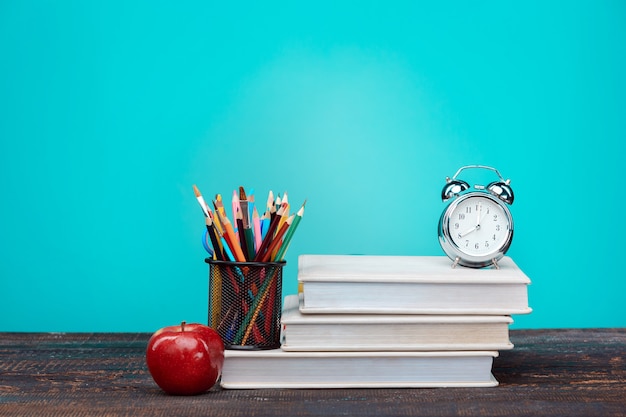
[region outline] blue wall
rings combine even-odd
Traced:
[[[257,190],[257,199],[286,190],[294,207],[307,198],[306,213],[286,259],[285,293],[295,293],[297,255],[304,253],[360,253],[390,255],[442,255],[436,236],[437,221],[444,206],[439,197],[444,180],[464,164],[491,164],[513,181],[516,235],[509,254],[534,282],[529,289],[533,314],[515,317],[514,328],[626,326],[622,256],[626,231],[620,196],[626,133],[626,5],[622,1],[544,2],[367,2],[259,3],[224,5],[220,2],[54,1],[3,1],[0,6],[0,331],[150,331],[181,320],[206,322],[208,272],[199,238],[205,224],[191,188],[196,183],[206,196],[228,195],[240,185]]]

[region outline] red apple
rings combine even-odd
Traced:
[[[156,384],[166,393],[174,395],[194,395],[202,393],[214,386],[221,374],[224,361],[224,345],[218,333],[210,327],[197,323],[187,324],[183,321],[180,325],[164,327],[153,334],[148,343],[146,354],[146,360],[149,371]]]

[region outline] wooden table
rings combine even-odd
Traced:
[[[450,415],[483,416],[626,416],[626,329],[565,329],[561,330],[513,330],[510,337],[516,348],[501,352],[492,370],[501,385],[493,388],[385,389],[285,390],[224,390],[216,388],[202,395],[190,397],[165,396],[153,382],[145,365],[145,348],[150,334],[126,334],[0,333],[0,416],[102,416],[106,415],[151,416],[325,416],[446,416]]]

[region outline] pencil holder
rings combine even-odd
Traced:
[[[226,349],[248,349],[252,350],[267,349],[275,349],[280,347],[280,339],[282,303],[282,270],[286,262],[236,262],[220,261],[206,258],[205,262],[209,264],[209,303],[208,322],[209,326],[216,330],[221,337]]]

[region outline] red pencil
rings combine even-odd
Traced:
[[[265,252],[267,248],[274,239],[274,234],[277,228],[285,209],[286,204],[280,208],[276,214],[276,216],[271,220],[269,228],[267,233],[261,244],[261,247],[257,251],[254,261],[260,261],[263,259]]]
[[[261,262],[269,262],[272,256],[272,252],[282,243],[282,239],[284,235],[294,219],[295,215],[292,215],[287,219],[279,230],[276,234],[271,243],[266,250],[266,251],[262,258]]]

